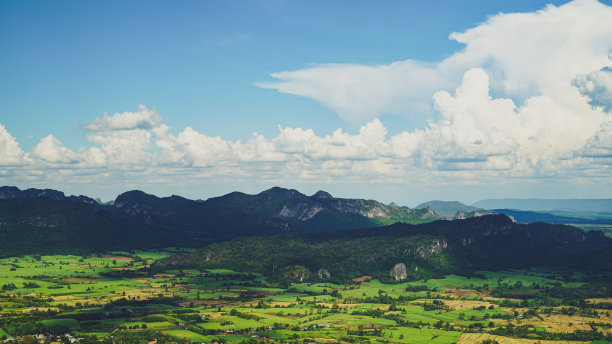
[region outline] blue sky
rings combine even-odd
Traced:
[[[237,189],[253,193],[277,184],[310,193],[323,188],[339,196],[375,198],[410,205],[432,199],[457,199],[468,202],[491,197],[605,197],[612,192],[608,154],[610,125],[608,76],[608,54],[611,49],[610,3],[584,0],[565,5],[566,1],[436,1],[424,2],[402,1],[164,1],[0,1],[0,121],[5,133],[0,148],[8,158],[0,159],[0,183],[28,187],[56,187],[70,193],[84,193],[108,199],[133,187],[161,195],[175,193],[194,198],[205,198]],[[484,86],[491,103],[473,103]]]

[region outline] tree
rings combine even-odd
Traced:
[[[13,290],[17,288],[15,284],[13,283],[7,283],[9,284],[5,284],[2,286],[2,290],[7,291]]]

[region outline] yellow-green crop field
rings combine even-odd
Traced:
[[[384,284],[375,279],[341,284],[329,282],[274,285],[259,274],[226,270],[163,270],[150,268],[155,261],[178,251],[170,249],[159,251],[112,252],[83,257],[66,255],[13,257],[0,260],[0,338],[8,342],[26,342],[33,339],[41,343],[71,338],[82,343],[137,343],[150,341],[192,343],[476,343],[485,341],[504,343],[607,343],[606,339],[612,337],[612,298],[587,299],[571,293],[589,289],[589,277],[567,271],[545,270],[528,270],[481,272],[472,277],[449,275],[443,278],[391,284]]]

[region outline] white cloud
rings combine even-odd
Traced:
[[[29,178],[45,178],[43,162],[59,167],[65,166],[82,177],[94,175],[109,179],[121,177],[137,183],[156,183],[177,178],[232,183],[238,180],[294,183],[301,182],[364,182],[431,183],[453,180],[458,183],[503,182],[508,180],[542,178],[569,180],[573,178],[609,180],[612,161],[612,80],[608,56],[612,43],[612,9],[592,0],[579,0],[560,7],[549,6],[537,13],[501,14],[491,17],[484,23],[463,33],[454,33],[450,37],[465,44],[465,48],[447,59],[433,64],[409,60],[381,66],[342,65],[322,65],[303,70],[272,74],[281,81],[259,85],[316,99],[333,109],[344,119],[363,124],[355,134],[340,129],[322,136],[307,128],[279,127],[278,135],[268,138],[256,133],[249,139],[233,141],[217,136],[209,136],[191,127],[173,133],[156,111],[140,105],[137,111],[105,115],[85,125],[91,145],[74,153],[49,134],[25,156],[14,138],[0,125],[0,165],[15,164],[30,170]],[[405,130],[391,136],[377,116],[383,113],[430,116],[426,127]]]
[[[514,174],[528,175],[545,171],[560,172],[558,161],[583,147],[608,120],[601,111],[592,108],[583,102],[570,107],[558,103],[551,96],[543,95],[529,98],[522,106],[517,107],[511,99],[492,99],[489,94],[487,73],[481,69],[473,69],[465,73],[462,83],[453,96],[443,90],[434,95],[435,105],[443,117],[440,121],[431,123],[424,133],[419,132],[414,135],[422,136],[421,145],[431,150],[425,155],[442,163],[441,167],[455,167],[459,169],[496,169],[505,169]]]
[[[591,164],[604,164],[608,165],[612,164],[612,119],[610,119],[604,124],[603,124],[595,135],[589,139],[583,149],[576,153],[577,157],[582,158],[589,158],[588,163]]]
[[[387,113],[391,113],[415,116],[431,116],[432,94],[439,90],[449,90],[457,85],[465,71],[476,67],[485,69],[492,78],[491,85],[494,91],[520,102],[536,95],[549,95],[563,103],[566,95],[572,92],[571,80],[578,75],[598,70],[608,64],[608,52],[612,46],[612,8],[593,0],[578,0],[559,7],[550,5],[540,11],[528,13],[499,14],[491,17],[484,23],[462,33],[452,33],[450,38],[464,44],[466,48],[435,64],[411,60],[400,61],[385,65],[370,66],[351,64],[320,65],[302,70],[278,72],[270,75],[277,81],[257,83],[261,87],[275,89],[280,92],[304,96],[318,101],[335,111],[343,119],[356,123],[362,123]]]
[[[132,129],[119,131],[101,132],[94,134],[87,135],[88,140],[97,145],[94,150],[90,149],[85,154],[85,160],[89,161],[97,165],[104,160],[106,166],[131,166],[152,163],[151,147],[151,142],[152,132],[142,129]]]
[[[21,164],[24,152],[23,151],[16,140],[7,130],[1,123],[0,126],[0,165],[10,165]]]
[[[518,178],[605,175],[605,169],[592,167],[595,159],[600,167],[611,162],[612,122],[600,109],[591,107],[585,101],[580,112],[570,111],[545,96],[532,97],[520,107],[509,99],[496,99],[489,96],[489,77],[483,69],[471,69],[464,75],[462,83],[452,94],[442,90],[434,95],[435,107],[442,117],[424,128],[388,136],[386,127],[377,118],[365,124],[354,135],[339,129],[328,135],[319,136],[311,129],[280,127],[277,137],[267,138],[256,133],[249,141],[233,141],[205,135],[189,126],[174,136],[162,121],[156,128],[96,132],[86,136],[93,145],[74,154],[52,135],[47,136],[27,154],[23,164],[30,172],[30,179],[52,178],[52,173],[41,162],[69,169],[62,175],[55,175],[56,179],[68,178],[68,174],[90,182],[90,176],[131,180],[136,183],[151,183],[174,176],[183,180],[209,179],[227,183],[238,180],[266,181],[270,183],[375,181],[384,182],[430,182],[451,177],[464,182],[495,178]]]
[[[612,112],[612,68],[608,67],[605,67],[600,70],[591,72],[587,74],[577,76],[571,83],[578,88],[581,94],[589,98],[589,103],[593,106],[600,107],[607,112]]]
[[[59,140],[52,135],[48,135],[39,142],[32,150],[30,154],[28,154],[28,158],[39,159],[49,163],[65,163],[70,164],[78,161],[77,155],[72,151],[63,145],[60,140]]]
[[[84,128],[90,131],[104,131],[123,130],[142,129],[146,130],[158,127],[161,123],[162,120],[155,108],[150,110],[145,106],[141,104],[136,112],[115,113],[114,115],[110,116],[106,114],[101,118],[97,118],[92,122],[85,125]]]
[[[412,115],[416,116],[431,112],[431,96],[435,91],[452,84],[434,65],[418,61],[406,60],[387,65],[369,66],[350,64],[334,64],[320,65],[304,70],[273,73],[272,77],[281,81],[256,83],[259,87],[275,89],[281,92],[313,98],[335,111],[342,119],[355,123],[361,123],[385,113]]]
[[[339,129],[324,137],[319,137],[310,129],[306,130],[299,128],[280,128],[280,134],[272,140],[278,150],[285,153],[303,155],[304,158],[315,160],[370,160],[378,158],[376,151],[376,146],[384,141],[387,132],[386,129],[380,121],[376,119],[361,127],[357,135],[351,135]]]

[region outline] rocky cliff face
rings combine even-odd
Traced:
[[[443,240],[438,240],[431,244],[419,246],[415,248],[408,249],[407,253],[412,254],[415,258],[424,259],[430,258],[432,256],[438,255],[442,253],[442,251],[448,247],[448,244],[446,240],[442,239]]]
[[[317,273],[318,278],[323,279],[327,279],[331,278],[331,274],[330,273],[327,269],[323,268],[320,268]]]
[[[313,275],[306,267],[297,265],[287,266],[289,267],[282,268],[280,273],[284,280],[289,281],[298,282],[302,282],[309,279]]]
[[[277,216],[281,218],[293,218],[303,222],[311,219],[323,211],[329,211],[344,214],[359,215],[371,219],[377,218],[386,219],[398,219],[399,223],[403,219],[411,218],[415,221],[420,222],[431,220],[439,219],[439,217],[431,208],[419,209],[412,209],[395,205],[386,205],[373,200],[353,199],[339,199],[333,198],[330,194],[323,191],[319,191],[310,197],[299,194],[291,194],[300,201],[296,204],[283,204],[282,208]],[[285,198],[285,200],[290,200],[290,198]]]
[[[492,214],[492,212],[484,210],[478,210],[476,211],[472,211],[468,212],[462,211],[457,211],[457,212],[452,219],[464,219],[474,217],[478,217]]]
[[[292,209],[287,206],[288,205],[283,205],[283,207],[278,215],[281,218],[294,218],[300,221],[306,221],[311,219],[319,213],[325,209],[319,204],[314,204],[310,205],[306,203],[299,203]]]
[[[407,272],[406,265],[403,263],[397,263],[399,264],[395,264],[391,271],[391,276],[394,280],[398,281],[402,281],[406,279],[407,277]]]

